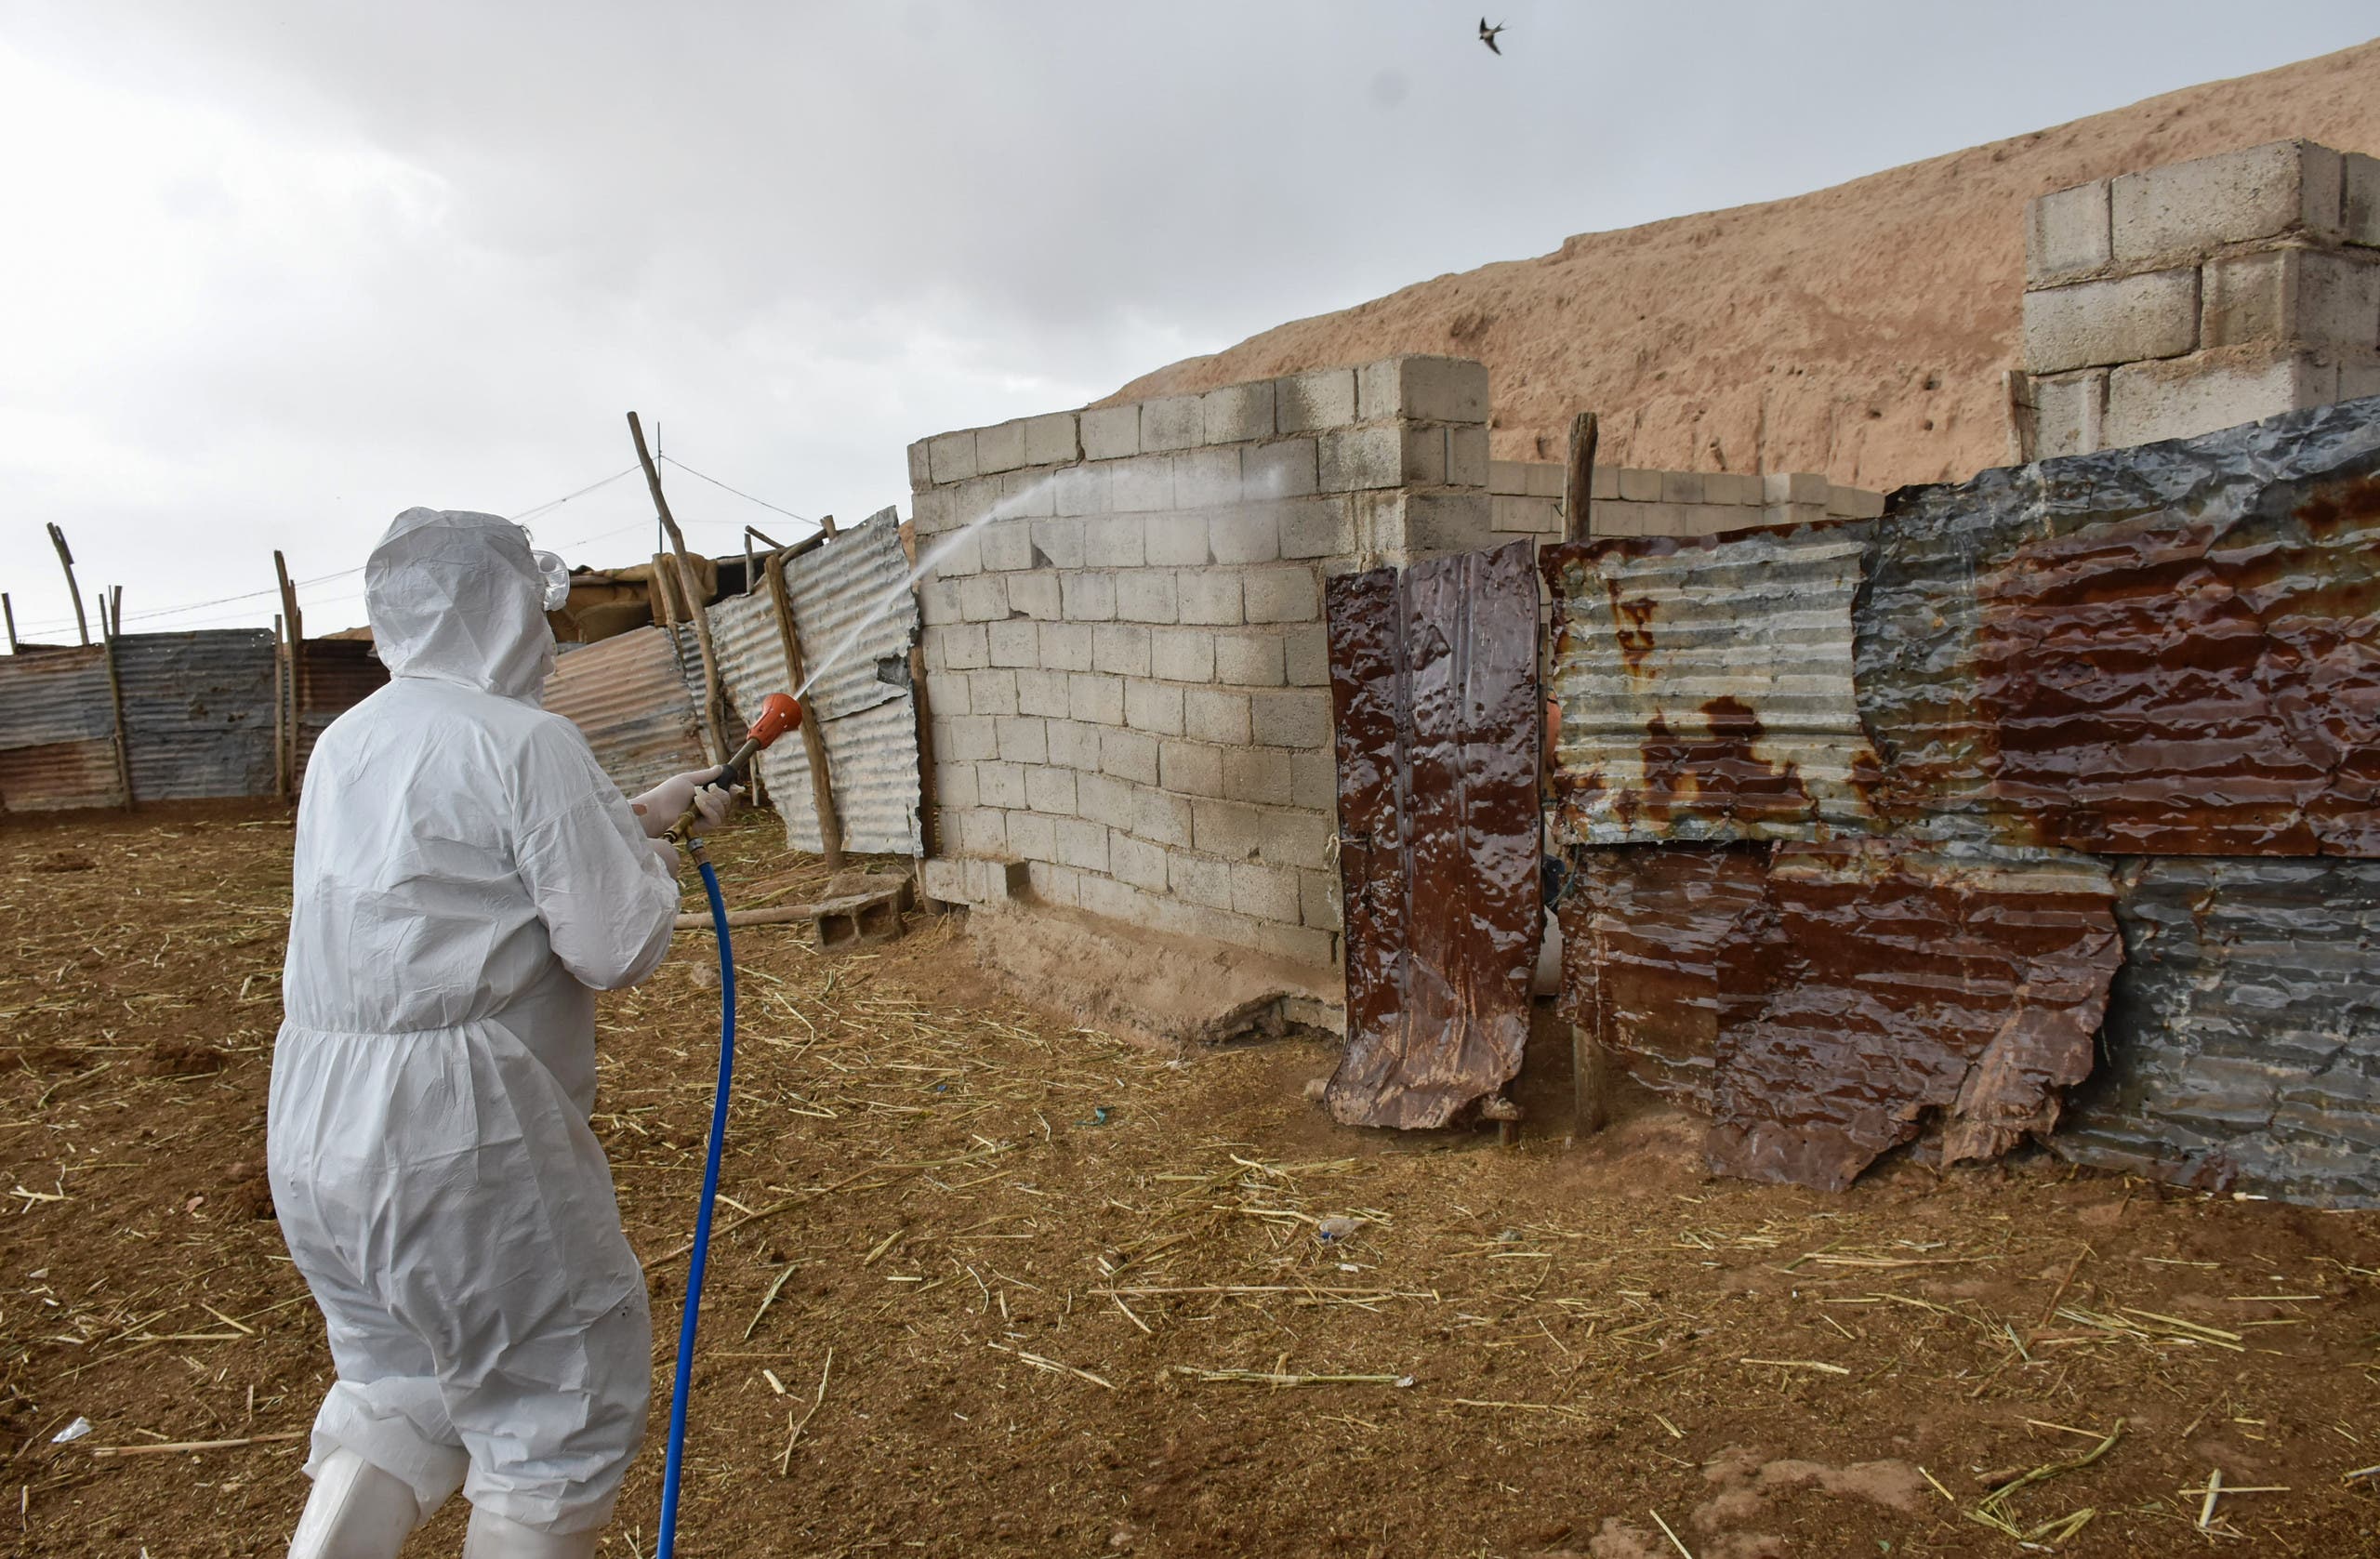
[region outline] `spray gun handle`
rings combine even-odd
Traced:
[[[762,702],[760,714],[748,730],[746,738],[729,759],[698,790],[712,786],[739,784],[755,756],[787,732],[800,728],[802,717],[801,707],[789,694],[771,694]],[[683,843],[692,838],[701,820],[699,808],[691,804],[664,835],[674,843]]]

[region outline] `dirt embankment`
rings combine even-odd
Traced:
[[[1221,352],[1165,366],[1125,386],[1114,399],[1131,400],[1406,352],[1448,352],[1484,360],[1491,372],[1495,456],[1559,459],[1571,414],[1584,408],[1604,413],[1599,456],[1606,464],[1689,470],[1821,470],[1836,482],[1875,489],[1964,476],[2006,458],[2003,370],[2017,365],[2025,205],[2035,196],[2092,179],[2294,136],[2347,150],[2380,152],[2380,41],[2266,73],[2192,87],[2087,119],[1902,166],[1807,195],[1569,239],[1554,253],[1433,279],[1345,310],[1285,324]]]

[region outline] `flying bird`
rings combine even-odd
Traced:
[[[1497,24],[1491,27],[1484,17],[1480,20],[1478,37],[1491,51],[1501,56],[1501,48],[1496,38],[1505,28],[1505,24]]]

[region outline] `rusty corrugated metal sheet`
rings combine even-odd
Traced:
[[[1419,562],[1402,575],[1387,568],[1329,579],[1326,599],[1334,707],[1346,956],[1348,1044],[1325,1099],[1342,1123],[1413,1128],[1439,1127],[1516,1075],[1528,1030],[1530,972],[1540,930],[1540,825],[1536,784],[1540,734],[1532,543]]]
[[[2127,860],[2118,867],[2118,913],[2128,952],[2105,1019],[2103,1073],[2077,1093],[2069,1120],[2051,1144],[2066,1157],[2217,1192],[2236,1190],[2342,1207],[2380,1208],[2380,861],[2161,857]]]
[[[2045,1137],[2057,1121],[2062,1090],[2090,1073],[2093,1039],[2121,954],[2107,867],[2086,857],[2009,852],[1945,853],[1896,840],[1725,848],[1630,847],[1580,850],[1562,911],[1567,959],[1564,1015],[1621,1056],[1639,1078],[1714,1118],[1705,1151],[1714,1171],[1840,1190],[1880,1154],[1937,1126],[1946,1160],[1994,1157],[2027,1133]]]
[[[266,797],[274,794],[274,638],[267,629],[219,629],[121,636],[113,642],[123,695],[134,795],[140,801]]]
[[[335,720],[389,681],[386,667],[378,659],[370,640],[309,639],[303,644],[304,669],[299,680],[301,705],[298,710],[297,768],[300,785],[315,742]]]
[[[1871,524],[1818,525],[1692,538],[1609,538],[1549,548],[1542,566],[1553,591],[1552,691],[1559,705],[1556,837],[1580,843],[1818,839],[1873,827],[1868,794],[1879,778],[1853,692],[1853,613]]]
[[[697,727],[696,707],[681,678],[669,634],[660,628],[644,628],[619,634],[561,655],[542,692],[543,707],[572,720],[588,738],[606,773],[628,794],[638,794],[675,773],[701,767],[707,760]]]
[[[25,812],[119,805],[123,799],[114,760],[113,713],[103,646],[79,646],[0,657],[0,811]]]
[[[2380,855],[2380,400],[2301,412],[2199,438],[1988,472],[1964,484],[1902,490],[1879,529],[1869,590],[1858,612],[1859,706],[1888,770],[1895,810],[1927,833],[2122,853]]]

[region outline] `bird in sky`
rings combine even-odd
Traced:
[[[1505,28],[1505,24],[1498,24],[1491,26],[1484,17],[1480,20],[1478,35],[1480,40],[1493,52],[1501,56],[1501,48],[1496,38]]]

